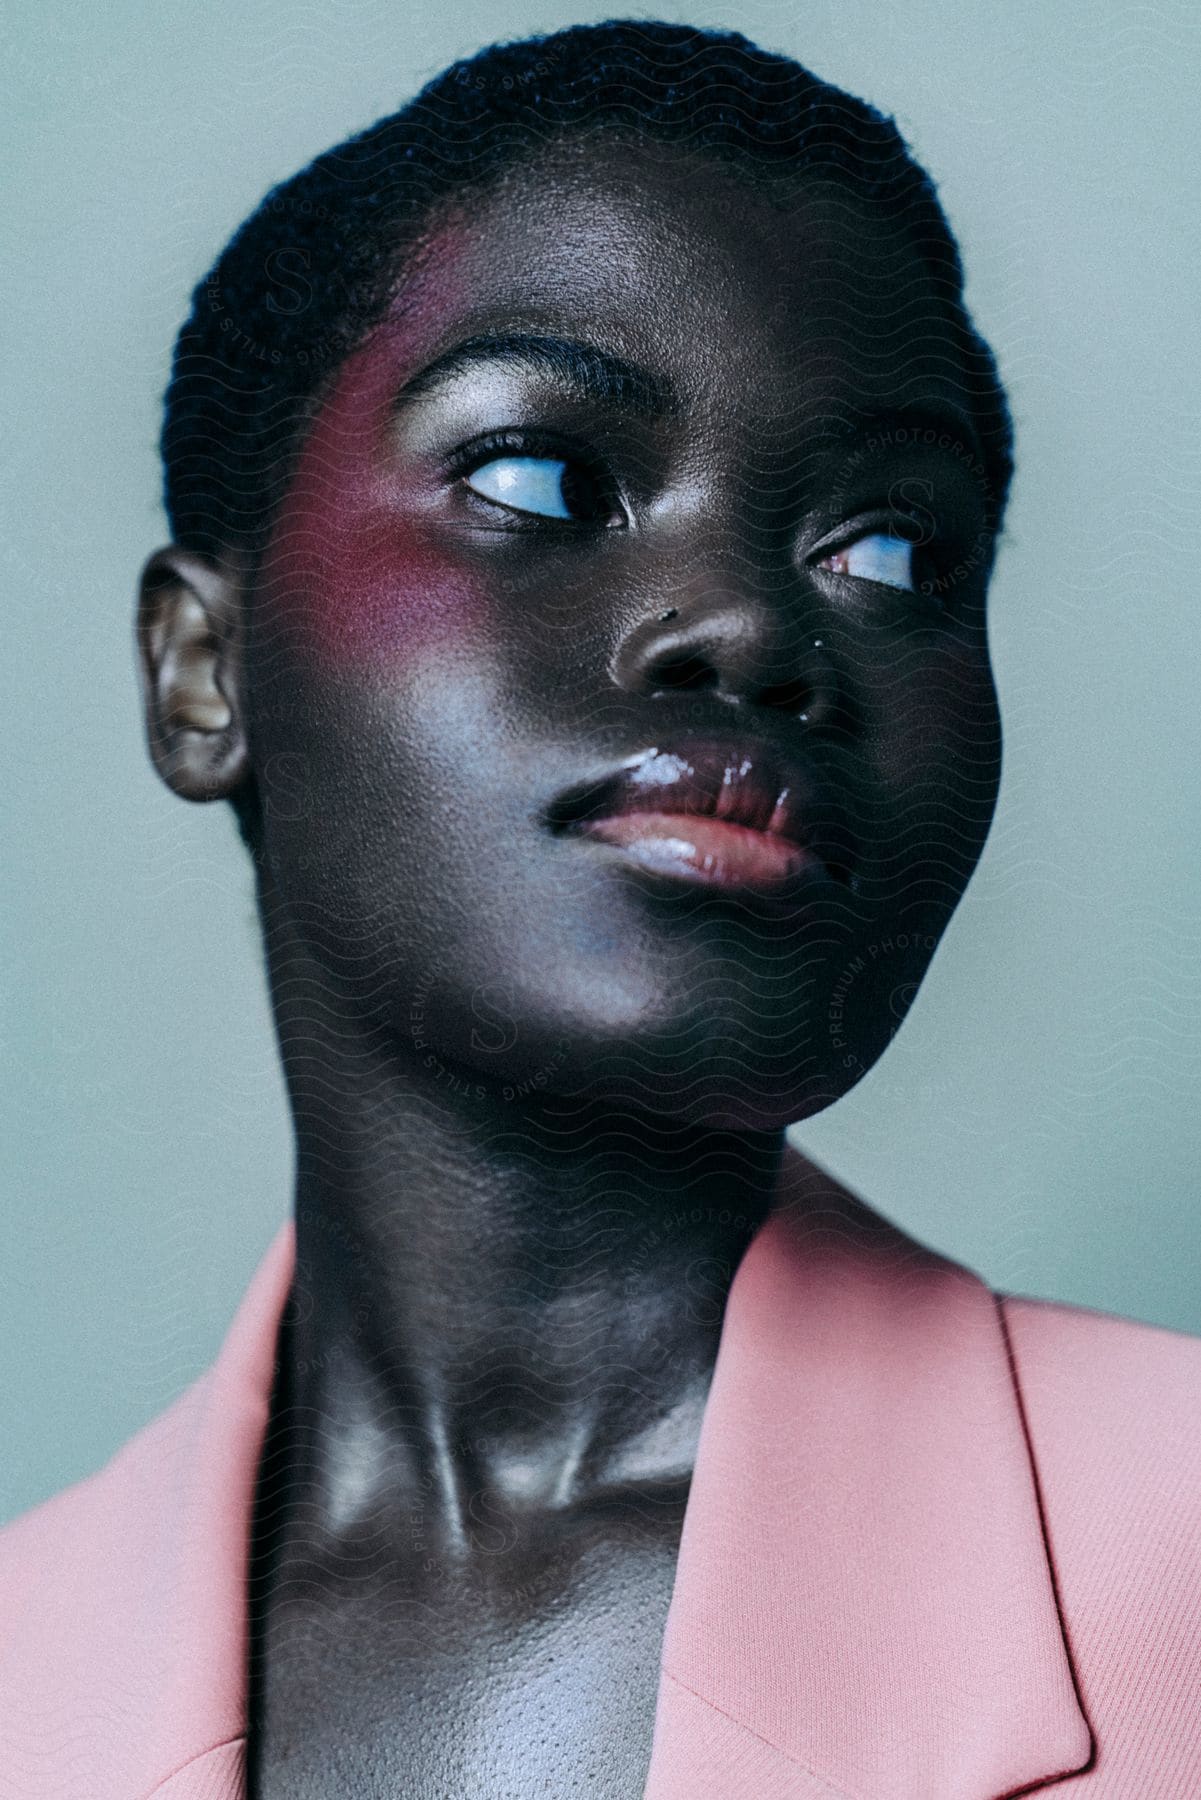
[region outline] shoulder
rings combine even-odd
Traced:
[[[1198,1745],[1194,1696],[1201,1675],[1201,1459],[1201,1338],[1072,1305],[999,1295],[1023,1414],[1063,1624],[1083,1705],[1097,1741],[1096,1776],[1106,1794],[1165,1792],[1147,1781],[1150,1770],[1195,1768]]]
[[[1201,1572],[1201,1338],[1074,1305],[1000,1295],[999,1299],[1031,1447],[1053,1525],[1070,1535],[1086,1513],[1098,1531],[1109,1520],[1116,1532],[1145,1531],[1188,1547]]]
[[[102,1468],[25,1513],[0,1531],[0,1603],[44,1580],[66,1587],[79,1580],[83,1596],[112,1601],[118,1615],[129,1613],[133,1570],[152,1569],[157,1577],[182,1560],[182,1547],[228,1529],[238,1518],[252,1482],[268,1408],[278,1326],[291,1277],[293,1250],[291,1221],[279,1229],[242,1300],[215,1361],[166,1408],[126,1441]],[[0,1604],[0,1621],[8,1608]]]
[[[1003,1296],[1001,1301],[1065,1622],[1098,1711],[1128,1717],[1130,1683],[1171,1696],[1184,1676],[1201,1680],[1197,1630],[1201,1599],[1201,1338],[1076,1306]],[[1184,1727],[1166,1702],[1160,1729]]]
[[[62,1594],[65,1607],[78,1623],[80,1608],[103,1607],[128,1587],[129,1557],[152,1542],[185,1447],[190,1442],[196,1412],[203,1400],[203,1378],[129,1439],[99,1470],[53,1495],[0,1528],[0,1616],[10,1628],[23,1614],[28,1600],[32,1612],[23,1619],[28,1628],[34,1612],[43,1616],[46,1637],[56,1629],[55,1595]],[[4,1627],[0,1625],[0,1661],[5,1653]]]
[[[126,1442],[100,1470],[28,1511],[0,1530],[0,1768],[18,1775],[19,1790],[31,1800],[62,1800],[85,1792],[94,1800],[114,1800],[148,1791],[152,1780],[200,1747],[191,1728],[195,1708],[181,1674],[179,1650],[189,1650],[187,1684],[203,1683],[208,1642],[189,1643],[185,1622],[194,1609],[188,1565],[188,1542],[209,1529],[191,1504],[199,1420],[207,1406],[205,1377]]]
[[[243,1299],[215,1362],[163,1412],[125,1443],[101,1470],[21,1516],[0,1533],[0,1770],[19,1769],[28,1800],[119,1800],[150,1793],[197,1758],[217,1756],[226,1770],[245,1721],[246,1566],[258,1459],[268,1414],[279,1322],[291,1277],[294,1243],[289,1221],[278,1232]]]
[[[1090,1447],[1099,1457],[1109,1450],[1149,1454],[1159,1466],[1175,1465],[1201,1476],[1201,1441],[1196,1430],[1201,1402],[1201,1337],[1071,1304],[1002,1294],[998,1297],[1023,1401],[1033,1431],[1041,1424],[1080,1448]]]

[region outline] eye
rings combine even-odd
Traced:
[[[904,590],[917,591],[917,583],[914,568],[915,545],[910,541],[889,531],[877,531],[865,534],[821,560],[818,566],[836,573]]]
[[[612,508],[605,503],[597,482],[579,463],[547,456],[507,454],[484,461],[465,476],[466,485],[482,497],[514,511],[552,519],[597,522],[611,516]]]

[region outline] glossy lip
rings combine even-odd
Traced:
[[[817,876],[850,884],[854,858],[849,833],[816,781],[802,769],[761,744],[713,738],[657,745],[638,752],[617,767],[562,792],[547,811],[546,822],[553,832],[602,842],[645,871],[697,884],[735,890],[782,891]]]

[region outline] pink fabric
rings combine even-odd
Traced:
[[[1201,1340],[1065,1306],[995,1297],[975,1276],[921,1247],[792,1155],[777,1210],[750,1246],[732,1288],[688,1507],[667,1628],[647,1800],[993,1800],[1037,1787],[1093,1800],[1197,1800],[1201,1781]],[[244,1800],[246,1580],[251,1500],[294,1244],[286,1224],[261,1264],[213,1368],[97,1474],[0,1531],[0,1796],[19,1800]]]

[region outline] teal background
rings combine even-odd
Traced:
[[[192,285],[268,184],[400,102],[448,60],[491,39],[607,16],[604,8],[502,3],[453,9],[373,0],[77,6],[11,3],[0,37],[6,428],[0,450],[0,574],[5,594],[2,718],[9,739],[4,870],[0,1515],[12,1513],[94,1467],[204,1366],[289,1199],[292,1152],[257,944],[250,873],[225,808],[188,808],[157,785],[143,752],[128,620],[138,565],[164,535],[155,440],[171,342]],[[994,648],[1008,732],[1003,800],[984,862],[906,1027],[876,1072],[799,1140],[902,1225],[1012,1290],[1064,1298],[1201,1333],[1199,790],[1197,487],[1201,477],[1197,108],[1201,27],[1184,4],[1100,7],[914,0],[899,9],[859,0],[677,6],[665,0],[656,15],[738,27],[893,112],[940,187],[966,256],[970,305],[999,351],[1019,430],[1019,474],[994,593]]]

